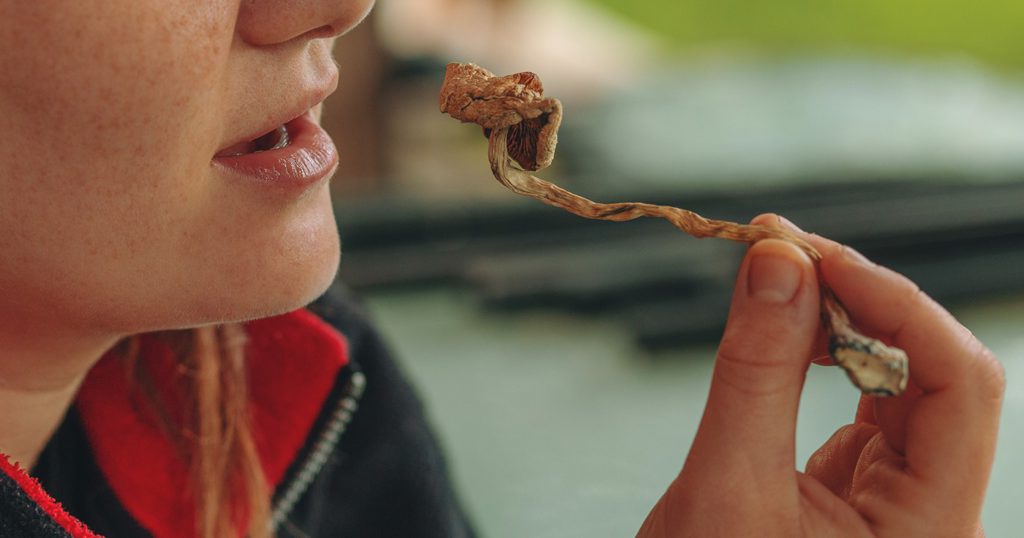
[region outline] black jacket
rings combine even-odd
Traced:
[[[336,286],[308,309],[337,329],[347,339],[349,358],[335,379],[333,388],[297,455],[291,461],[282,481],[275,490],[274,509],[277,538],[390,537],[472,537],[473,530],[457,501],[447,475],[444,459],[425,419],[421,403],[363,313],[342,286]],[[93,532],[111,538],[153,537],[123,505],[95,458],[77,406],[71,410],[41,456],[32,474],[52,497]],[[40,538],[89,536],[89,531],[79,530],[45,499],[22,474],[8,467],[0,476],[0,538]]]

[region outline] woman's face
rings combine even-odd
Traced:
[[[122,334],[265,316],[293,309],[315,298],[334,278],[340,251],[326,182],[338,157],[309,116],[291,121],[319,104],[336,86],[338,73],[331,56],[333,38],[361,21],[374,0],[0,0],[0,116],[5,134],[0,145],[0,314],[18,324],[65,323],[78,328]],[[289,139],[286,146],[262,152],[280,141],[281,130],[256,142],[246,143],[286,123]]]

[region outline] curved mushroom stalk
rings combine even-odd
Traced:
[[[448,65],[440,96],[440,110],[461,121],[480,125],[489,139],[488,155],[493,176],[503,185],[518,194],[528,196],[586,218],[626,222],[643,216],[663,218],[686,233],[699,238],[716,237],[750,244],[768,238],[782,239],[798,246],[818,265],[822,256],[812,245],[786,230],[705,218],[691,211],[674,207],[642,203],[596,203],[528,173],[546,168],[553,160],[563,108],[557,99],[543,96],[543,86],[534,73],[521,73],[499,77],[476,65],[452,63]],[[853,383],[864,393],[879,396],[899,395],[905,390],[908,377],[908,358],[903,351],[861,334],[854,328],[844,307],[821,278],[822,319],[830,337],[829,352],[834,362],[844,369]]]

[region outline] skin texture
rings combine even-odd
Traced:
[[[899,398],[861,398],[854,422],[838,430],[808,461],[804,472],[795,471],[795,428],[801,389],[811,359],[823,355],[815,271],[808,258],[793,246],[773,239],[752,246],[741,268],[728,324],[719,350],[704,416],[682,471],[648,517],[638,535],[643,538],[800,536],[815,537],[972,537],[981,535],[980,514],[993,459],[1005,383],[1002,369],[991,353],[948,313],[904,277],[868,261],[853,250],[820,237],[799,232],[823,254],[821,273],[862,329],[908,351],[911,362],[910,390]],[[799,230],[788,222],[766,214],[753,222]]]
[[[62,415],[86,370],[115,342],[128,334],[263,317],[295,309],[318,296],[334,278],[339,257],[339,245],[326,182],[298,197],[230,177],[210,164],[215,153],[301,104],[311,93],[330,91],[337,83],[337,69],[330,55],[334,38],[356,25],[369,11],[373,0],[111,0],[0,0],[0,112],[8,135],[0,151],[0,406],[30,411],[15,419],[0,413],[0,450],[29,465]]]

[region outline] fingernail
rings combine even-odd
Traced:
[[[782,304],[790,302],[798,291],[801,280],[801,270],[795,261],[785,257],[767,254],[756,256],[751,260],[748,275],[748,292],[751,297],[758,301],[769,304]]]

